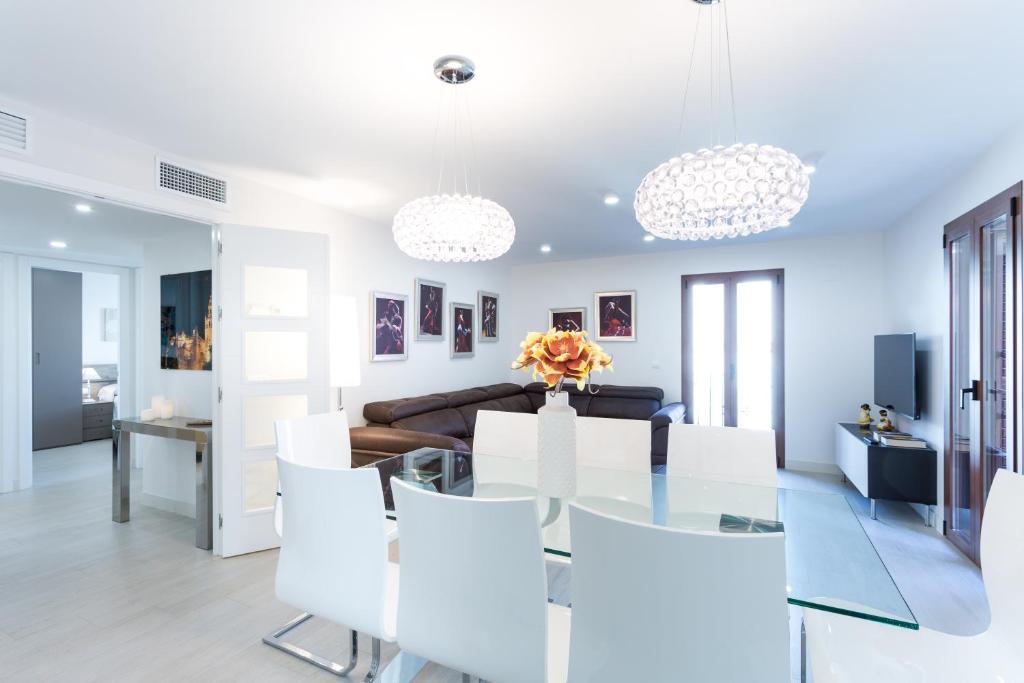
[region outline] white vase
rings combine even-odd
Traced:
[[[546,404],[538,410],[538,490],[541,495],[553,498],[569,498],[576,494],[576,411],[568,404],[568,394],[564,392],[546,392]]]

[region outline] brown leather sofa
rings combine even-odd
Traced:
[[[535,383],[524,386],[512,383],[503,383],[438,394],[368,403],[364,407],[363,414],[368,426],[351,429],[352,465],[360,466],[422,447],[441,448],[471,453],[477,411],[485,410],[534,413],[545,403],[543,383]],[[649,420],[652,428],[651,465],[665,464],[669,424],[683,421],[686,409],[680,402],[663,405],[664,393],[660,388],[607,385],[593,385],[594,395],[589,390],[579,391],[573,386],[567,388],[570,403],[580,416]]]

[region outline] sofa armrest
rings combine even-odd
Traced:
[[[676,402],[666,405],[651,417],[652,439],[651,443],[652,447],[651,456],[652,465],[665,465],[667,461],[668,433],[670,424],[683,422],[687,411],[683,403]]]
[[[357,467],[392,456],[404,454],[422,447],[436,448],[469,453],[472,449],[463,441],[454,437],[430,433],[384,427],[355,427],[350,429],[350,436],[352,452],[352,466]]]

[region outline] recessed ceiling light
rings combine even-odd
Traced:
[[[540,251],[544,253],[549,253],[552,249],[550,245],[546,244],[542,244],[540,248]]]
[[[812,164],[805,164],[804,167],[804,172],[808,174],[813,174],[816,170],[816,166]]]
[[[656,239],[654,235],[651,234],[647,234],[643,236],[643,241],[647,242],[651,242],[655,240]]]
[[[68,247],[67,246],[66,242],[58,240],[54,240],[49,242],[49,247],[56,248],[60,249]]]
[[[89,213],[92,211],[92,207],[88,204],[84,203],[79,203],[74,206],[76,210],[81,213]]]
[[[614,206],[618,204],[620,200],[619,196],[613,192],[609,192],[604,195],[603,200],[605,205],[610,206]]]

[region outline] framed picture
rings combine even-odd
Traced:
[[[480,324],[478,330],[478,342],[497,342],[499,338],[499,295],[493,292],[478,291],[477,303],[480,314]]]
[[[474,333],[473,329],[475,313],[475,305],[451,302],[451,328],[452,332],[450,345],[452,358],[469,358],[474,356]]]
[[[596,340],[601,341],[636,341],[637,328],[636,313],[636,291],[619,291],[615,292],[595,292]]]
[[[582,331],[586,329],[586,307],[582,308],[565,308],[549,309],[548,324],[548,329],[555,329],[559,331]]]
[[[109,342],[117,342],[119,339],[119,309],[115,308],[103,308],[102,313],[103,331],[102,340]]]
[[[406,326],[408,296],[374,291],[371,296],[370,310],[371,314],[371,361],[395,361],[404,360],[408,358],[407,348],[408,336]]]
[[[212,270],[205,270],[187,273],[160,275],[160,328],[161,350],[160,369],[195,370],[212,370],[213,313],[212,308]]]
[[[417,310],[415,340],[420,341],[440,341],[444,339],[444,318],[446,285],[443,283],[420,279],[415,279],[415,297]]]

